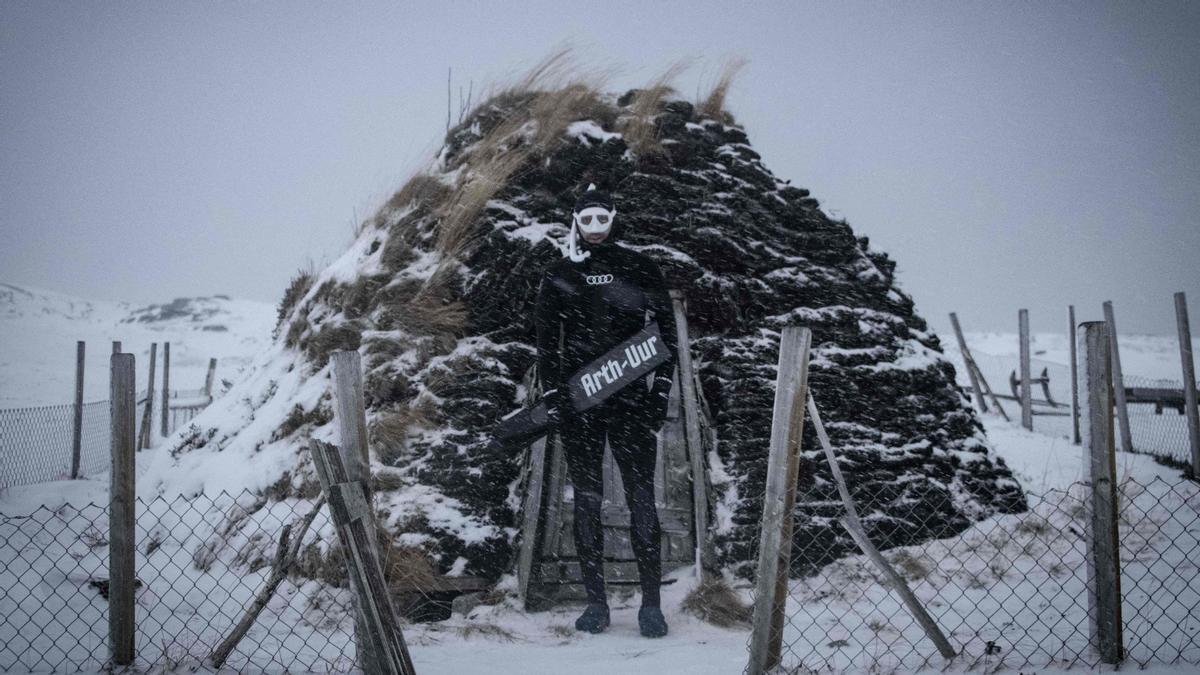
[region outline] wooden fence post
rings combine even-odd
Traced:
[[[153,412],[154,388],[156,364],[157,343],[152,343],[150,353],[147,396],[142,419],[139,435],[138,448],[150,448],[151,427],[153,422]]]
[[[1030,342],[1028,309],[1019,309],[1020,373],[1021,397],[1021,425],[1028,430],[1032,430],[1033,426],[1030,362]]]
[[[1069,305],[1069,342],[1071,389],[1071,410],[1073,434],[1073,444],[1081,445],[1080,426],[1077,354],[1077,337],[1076,330],[1075,309],[1073,305]]]
[[[349,454],[314,438],[309,446],[318,477],[327,496],[331,515],[345,555],[348,575],[355,592],[357,611],[363,618],[358,651],[364,672],[370,675],[381,674],[414,675],[415,671],[384,578],[377,547],[369,539],[374,527],[373,510],[362,491],[360,482],[349,477],[343,458]]]
[[[677,334],[678,370],[685,420],[685,431],[691,471],[694,520],[696,579],[704,581],[704,555],[707,531],[707,497],[705,463],[701,438],[698,405],[691,354],[685,302],[682,292],[672,288],[669,292],[672,302]]]
[[[1192,478],[1200,481],[1200,412],[1198,408],[1196,382],[1189,321],[1185,295],[1182,291],[1174,294],[1182,370],[1184,395],[1192,463]]]
[[[82,416],[84,377],[85,341],[77,341],[74,408],[73,413],[73,425],[71,471],[70,475],[71,479],[78,479],[81,460]]]
[[[988,412],[987,405],[976,373],[971,363],[972,359],[970,354],[955,311],[949,315],[963,361],[964,367],[967,371],[972,387],[973,397],[977,406],[981,412]]]
[[[205,395],[211,404],[212,398],[212,390],[217,362],[217,358],[210,358],[205,383]]]
[[[109,580],[109,633],[113,664],[130,665],[134,660],[135,490],[135,468],[134,461],[136,424],[135,355],[122,353],[111,355],[110,403],[111,427],[110,445],[112,464],[110,477],[109,544],[110,563]]]
[[[793,516],[805,402],[807,396],[809,351],[812,335],[808,328],[786,326],[781,336],[762,520],[748,672],[752,675],[761,675],[778,666],[782,660],[781,651],[791,553]]]
[[[1089,641],[1104,663],[1116,664],[1123,658],[1120,580],[1120,552],[1117,533],[1118,515],[1116,493],[1115,455],[1113,425],[1111,355],[1108,328],[1105,322],[1084,322],[1078,346],[1083,361],[1080,376],[1082,436],[1084,452],[1084,483],[1088,490],[1084,500],[1087,514],[1086,567],[1088,598]]]
[[[165,437],[170,433],[168,418],[170,405],[169,400],[170,393],[169,380],[170,356],[170,342],[164,342],[163,359],[163,386],[161,398],[161,435]]]
[[[373,492],[370,483],[370,466],[360,354],[356,351],[335,351],[329,356],[334,380],[335,418],[339,431],[340,442],[339,451],[349,480],[360,484],[369,512],[367,519],[367,542],[374,554],[385,558],[380,548],[375,524]],[[360,603],[356,608],[356,635],[360,644],[359,658],[360,666],[366,669],[368,665],[379,660],[379,656],[370,652],[376,647],[369,638],[368,618]]]
[[[1105,319],[1108,329],[1108,341],[1111,351],[1111,372],[1113,385],[1112,390],[1115,398],[1122,450],[1126,452],[1133,452],[1134,448],[1129,423],[1126,395],[1120,358],[1118,337],[1113,308],[1111,301],[1104,301],[1103,306]]]

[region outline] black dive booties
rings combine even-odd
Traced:
[[[599,633],[605,630],[609,626],[610,620],[609,608],[605,605],[589,603],[581,616],[576,619],[575,626],[577,630],[593,633]]]
[[[668,631],[668,627],[664,616],[659,607],[651,606],[644,606],[639,609],[638,620],[641,635],[648,637],[661,637],[666,635]]]

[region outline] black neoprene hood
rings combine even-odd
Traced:
[[[588,190],[581,195],[577,200],[574,207],[574,211],[577,212],[589,207],[598,206],[611,211],[615,206],[612,198],[610,194],[604,191],[598,190]]]

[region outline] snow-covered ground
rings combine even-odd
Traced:
[[[650,641],[637,634],[638,593],[612,590],[613,624],[604,635],[577,634],[570,627],[582,606],[569,604],[545,612],[524,613],[511,595],[498,605],[483,605],[443,622],[407,625],[404,632],[419,674],[529,673],[740,673],[746,662],[749,630],[714,627],[680,610],[681,601],[696,582],[689,567],[669,575],[674,581],[663,588],[663,607],[672,628],[668,637]],[[145,571],[138,574],[149,586],[138,599],[152,629],[170,625],[180,644],[167,646],[172,659],[186,658],[189,644],[195,658],[232,623],[223,616],[236,616],[265,573],[265,569],[231,580],[230,561],[257,541],[253,530],[237,533],[218,546],[213,573],[200,573],[192,563],[196,550],[212,541],[203,509],[185,516],[168,516],[156,528],[167,535],[152,564],[139,552]],[[813,647],[827,659],[836,654],[838,639],[880,655],[876,667],[888,673],[890,660],[885,643],[895,641],[894,650],[907,651],[909,640],[920,654],[934,653],[861,555],[832,564],[818,578],[793,582],[789,611],[804,619],[789,627],[785,640],[802,652]],[[969,616],[993,601],[1008,609],[1005,599],[1027,606],[1021,598],[1043,598],[1050,583],[1067,587],[1076,581],[1047,572],[1053,562],[1071,563],[1071,551],[1040,561],[1035,546],[1013,534],[1012,543],[993,552],[1013,573],[968,593],[953,585],[928,584],[915,589],[938,617]],[[1081,478],[1082,450],[1065,439],[1027,431],[989,415],[985,418],[989,439],[1028,492],[1036,495],[1065,489]],[[286,584],[262,621],[278,632],[256,636],[269,643],[272,636],[312,660],[317,649],[339,654],[349,624],[322,614],[315,622],[309,599],[320,592],[311,581],[300,588]],[[68,597],[84,597],[85,605],[57,615],[69,635],[97,618],[104,604],[86,584],[89,568],[102,575],[107,557],[102,546],[89,550],[85,529],[56,541],[76,553],[37,569],[36,602],[43,603],[64,586]],[[1169,602],[1162,594],[1195,593],[1170,584],[1197,579],[1194,562],[1176,558],[1171,543],[1200,534],[1200,520],[1160,522],[1159,529],[1143,534],[1146,542],[1126,563],[1129,571],[1149,566],[1149,572],[1164,579],[1154,602]],[[52,483],[11,489],[0,501],[0,512],[9,515],[35,513],[38,507],[103,500],[106,477],[88,481]],[[1149,456],[1119,453],[1117,477],[1154,485],[1179,484],[1178,472],[1155,463]],[[1060,609],[1063,617],[1053,624],[1065,643],[1078,645],[1084,625],[1077,592],[1069,592],[1047,607],[1028,603],[1045,617]],[[974,547],[998,531],[1011,535],[1028,516],[1018,515],[983,522],[945,544],[947,552]],[[1197,616],[1185,617],[1163,615],[1157,629],[1194,661],[1197,657]],[[950,638],[968,645],[965,659],[949,671],[998,667],[997,657],[976,653],[970,636],[954,633]],[[866,591],[840,600],[816,597],[812,589],[835,583],[846,586],[846,579],[856,579]],[[1192,516],[1200,507],[1200,495],[1193,484],[1174,494]],[[888,558],[929,555],[943,542],[887,551]],[[291,500],[278,504],[269,522],[278,523],[305,509]],[[158,579],[150,570],[181,557],[184,563]],[[1014,667],[1022,661],[1008,650],[1030,650],[1027,643],[1004,646],[1007,662]],[[1152,665],[1149,672],[1194,672],[1193,666]],[[1130,506],[1154,505],[1161,496],[1151,489]],[[1133,641],[1134,655],[1145,658],[1153,643]],[[19,561],[5,560],[6,575],[16,575]],[[156,644],[141,647],[147,658],[163,650]],[[750,599],[750,588],[743,582],[736,586],[743,598]],[[1154,635],[1143,622],[1131,635]],[[250,661],[269,665],[269,650]],[[150,603],[144,597],[171,597],[173,602]],[[1123,589],[1127,596],[1142,589],[1144,582]],[[12,645],[14,627],[3,626],[11,632],[0,639]],[[939,605],[939,595],[958,601]],[[1051,645],[1056,638],[1042,635],[1039,640]],[[177,604],[183,608],[177,617],[169,610]],[[1035,671],[1056,673],[1061,665]],[[512,590],[511,576],[502,586]]]
[[[231,299],[224,296],[194,297],[145,306],[130,303],[82,299],[43,289],[0,283],[0,386],[0,409],[65,404],[74,401],[76,341],[86,340],[84,395],[86,401],[108,399],[111,342],[122,341],[122,351],[135,354],[138,390],[146,388],[151,343],[158,343],[157,387],[161,387],[162,343],[171,342],[171,385],[173,389],[202,389],[210,357],[218,359],[214,390],[220,392],[222,379],[234,380],[240,369],[269,344],[277,310],[269,303]]]

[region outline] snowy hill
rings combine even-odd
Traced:
[[[108,358],[113,340],[120,340],[124,351],[136,354],[139,390],[146,385],[150,343],[158,343],[160,365],[163,341],[171,341],[171,383],[173,389],[198,389],[203,386],[209,357],[218,358],[215,391],[221,390],[221,379],[230,379],[270,342],[276,309],[268,303],[232,299],[226,296],[178,298],[166,303],[142,306],[132,303],[83,299],[43,289],[0,283],[0,376],[0,408],[64,404],[73,401],[76,340],[87,342],[85,362],[85,400],[102,400],[108,397]]]

